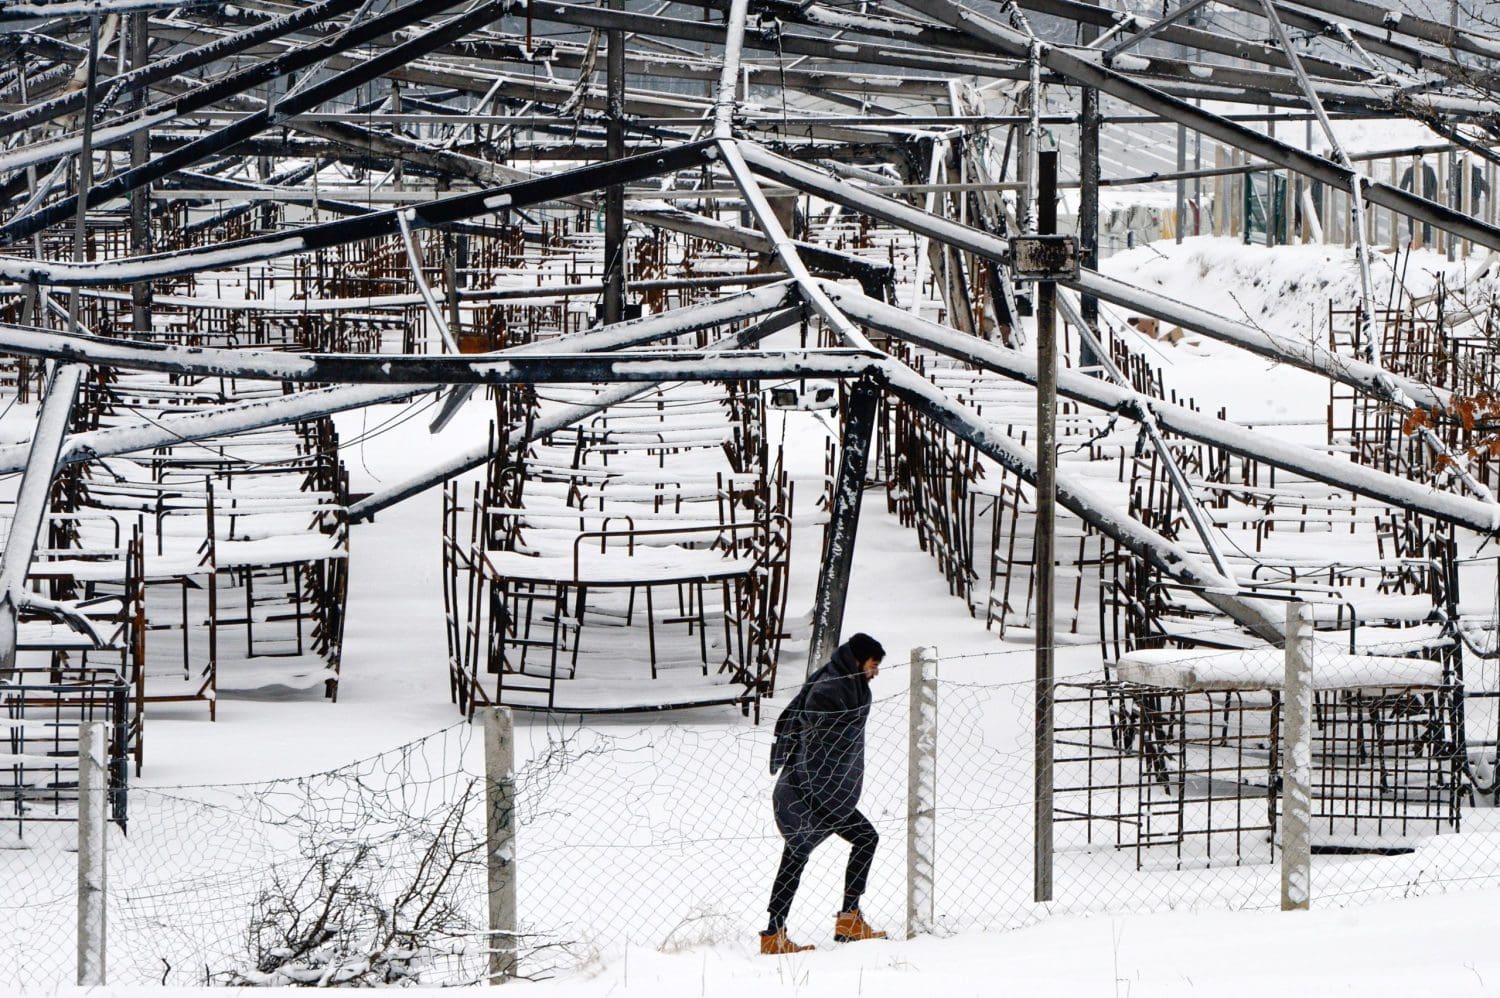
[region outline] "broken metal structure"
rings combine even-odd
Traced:
[[[1494,655],[1461,618],[1453,537],[1488,538],[1498,530],[1494,456],[1453,413],[1453,401],[1493,388],[1489,312],[1471,307],[1457,336],[1381,312],[1368,275],[1370,253],[1402,233],[1500,252],[1493,195],[1500,36],[1356,0],[1193,0],[1162,16],[1067,0],[824,3],[757,0],[562,2],[35,0],[0,4],[0,345],[17,398],[43,393],[31,440],[0,446],[0,472],[22,475],[0,563],[0,672],[16,682],[37,632],[56,678],[114,656],[132,695],[135,752],[145,703],[180,695],[214,704],[224,682],[337,689],[346,583],[361,526],[393,505],[442,487],[451,694],[465,712],[486,703],[575,711],[733,703],[749,710],[774,690],[780,653],[803,643],[812,668],[837,644],[865,480],[877,477],[970,607],[999,629],[1032,624],[1037,356],[1026,340],[1036,289],[1012,270],[1011,239],[1039,232],[1042,152],[1060,149],[1063,232],[1074,234],[1082,270],[1059,281],[1058,444],[1118,470],[1111,484],[1065,460],[1056,475],[1057,564],[1073,595],[1058,621],[1119,653],[1166,644],[1276,644],[1282,615],[1254,591],[1363,586],[1414,599],[1327,625],[1413,629],[1402,653],[1439,654],[1460,687],[1463,655]],[[1329,343],[1240,323],[1099,274],[1101,249],[1119,227],[1100,193],[1173,186],[1176,206],[1154,230],[1346,241],[1362,275],[1360,303]],[[1280,443],[1164,386],[1118,309],[1323,376],[1332,394],[1327,446]],[[493,430],[427,471],[367,495],[349,495],[329,417],[372,405],[434,407],[433,432],[463,433],[453,418],[481,385],[495,402]],[[814,377],[841,383],[838,449],[809,495],[826,497],[817,517],[799,518],[758,390]],[[630,694],[575,696],[596,632],[639,624],[653,675],[698,671],[697,688],[633,679]],[[1417,120],[1440,137],[1402,180],[1336,141],[1339,120]],[[1275,533],[1308,528],[1310,512],[1382,547],[1316,570],[1274,550]],[[785,609],[792,523],[821,525],[823,546],[809,633],[795,633]],[[1462,358],[1435,376],[1417,329]],[[710,483],[694,450],[725,455]],[[483,467],[478,491],[448,482]],[[160,685],[165,655],[182,690]],[[1429,161],[1449,183],[1425,183]]]

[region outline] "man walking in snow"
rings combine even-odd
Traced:
[[[859,908],[879,837],[871,823],[857,808],[863,785],[865,728],[871,704],[870,682],[877,674],[885,653],[879,642],[861,632],[839,647],[828,662],[811,675],[777,720],[770,767],[773,774],[781,770],[773,795],[775,819],[785,842],[769,905],[769,925],[761,935],[761,954],[776,955],[813,949],[790,942],[785,923],[804,868],[813,850],[830,836],[837,835],[850,843],[843,903],[835,924],[835,941],[845,942],[886,937],[865,923]]]

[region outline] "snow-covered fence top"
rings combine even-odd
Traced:
[[[1143,649],[1123,654],[1116,665],[1116,677],[1124,682],[1182,690],[1280,690],[1284,682],[1284,664],[1280,649],[1246,650],[1172,649]],[[1358,656],[1339,653],[1332,667],[1314,670],[1313,682],[1316,689],[1439,687],[1445,684],[1442,663],[1419,659],[1384,656]]]

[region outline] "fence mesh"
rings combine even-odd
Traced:
[[[1026,658],[998,655],[938,662],[934,891],[937,932],[1012,927],[1059,913],[1274,907],[1280,902],[1283,653],[1277,650],[1215,652],[1158,650],[1059,680],[1055,688],[1054,899],[1033,902],[1033,682],[981,682],[987,673],[1026,671]],[[460,983],[483,980],[487,950],[483,742],[476,727],[461,724],[368,760],[303,778],[237,786],[131,790],[128,827],[110,826],[108,900],[109,979],[114,983]],[[771,724],[563,720],[521,715],[515,723],[520,973],[537,978],[619,959],[628,944],[670,951],[725,941],[754,944],[783,844],[772,815]],[[1320,640],[1311,646],[1314,679],[1309,767],[1313,801],[1312,904],[1341,904],[1500,883],[1495,810],[1465,779],[1462,702],[1443,662],[1349,654]],[[0,917],[10,983],[27,986],[73,979],[76,858],[71,824],[30,824],[0,856],[12,889]],[[909,713],[905,663],[891,663],[868,712],[862,809],[882,836],[863,910],[870,923],[899,937],[905,929]],[[814,852],[788,923],[792,939],[826,944],[840,903],[847,847],[836,838]]]

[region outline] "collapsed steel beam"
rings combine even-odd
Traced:
[[[1377,28],[1389,34],[1402,34],[1446,48],[1460,50],[1492,60],[1500,60],[1500,40],[1479,33],[1468,26],[1462,29],[1425,18],[1411,12],[1394,10],[1361,0],[1297,0],[1304,6],[1338,18],[1355,21]]]
[[[82,364],[64,364],[55,369],[40,411],[9,530],[0,554],[0,681],[10,681],[15,671],[20,609],[25,598],[24,584],[46,516],[59,454],[66,435],[78,389],[86,372]]]
[[[1236,596],[1239,586],[1235,581],[1221,575],[1187,549],[1164,538],[1135,519],[1120,515],[1110,502],[1060,469],[1056,477],[1057,503],[1152,566],[1181,583],[1202,587],[1202,598],[1259,637],[1274,644],[1283,640],[1282,624],[1263,602]],[[1035,486],[1037,470],[1036,456],[1001,430],[985,422],[978,413],[947,396],[930,381],[893,361],[885,370],[887,388],[898,397],[1023,480]]]
[[[1278,48],[1258,42],[1183,25],[1173,25],[1161,33],[1162,40],[1172,42],[1187,50],[1199,50],[1259,64],[1287,68],[1286,60]],[[1020,7],[1065,19],[1078,24],[1092,25],[1103,28],[1117,27],[1128,22],[1139,24],[1144,23],[1138,15],[1116,11],[1079,0],[1019,0]],[[1329,60],[1308,57],[1304,62],[1319,76],[1335,79],[1358,80],[1371,75]]]
[[[147,11],[159,11],[217,4],[222,0],[17,0],[0,8],[0,27],[7,23],[41,19],[47,20],[70,17],[88,17],[103,13],[112,14]]]
[[[347,512],[351,523],[371,521],[377,513],[484,464],[496,455],[490,443],[469,450],[419,474],[352,504]],[[511,449],[518,449],[549,434],[568,427],[613,405],[617,405],[657,387],[660,383],[643,385],[628,384],[608,386],[589,402],[560,407],[543,415],[511,444]],[[748,346],[773,333],[794,325],[800,318],[799,311],[789,309],[770,316],[753,326],[709,346],[707,352],[711,354],[722,349]]]
[[[1090,271],[1083,271],[1078,279],[1059,282],[1070,288],[1192,330],[1276,361],[1288,363],[1380,398],[1387,398],[1386,383],[1394,384],[1417,404],[1427,408],[1446,408],[1451,393],[1392,373],[1374,364],[1336,354],[1313,343],[1279,336]],[[1009,264],[1008,241],[954,220],[927,213],[905,202],[838,180],[818,170],[780,157],[763,148],[743,141],[739,145],[746,162],[760,175],[1002,264]]]
[[[1394,386],[1415,403],[1429,409],[1447,409],[1452,397],[1448,390],[1394,374],[1377,365],[1356,358],[1334,353],[1312,341],[1286,337],[1222,317],[1216,313],[1140,288],[1096,272],[1085,271],[1076,279],[1060,283],[1080,292],[1240,348],[1264,358],[1315,373],[1382,400],[1390,397],[1386,386]]]
[[[1141,407],[1147,407],[1161,429],[1373,499],[1488,535],[1500,533],[1500,508],[1494,504],[1436,490],[1430,486],[1376,470],[1299,445],[1274,440],[1249,429],[1073,371],[1061,371],[1058,376],[1059,394],[1097,409],[1140,421]],[[864,296],[850,289],[829,284],[824,288],[844,312],[895,337],[937,351],[971,365],[1034,386],[1038,375],[1035,358],[973,338]]]
[[[135,453],[315,419],[356,408],[403,401],[437,386],[402,386],[396,387],[372,386],[333,386],[265,399],[259,399],[205,410],[160,416],[151,422],[88,431],[68,436],[57,459],[60,466]],[[29,444],[0,446],[0,475],[24,469]]]
[[[182,375],[296,382],[421,385],[652,382],[687,380],[756,380],[772,378],[847,378],[867,375],[877,369],[881,355],[867,350],[840,348],[822,350],[738,351],[708,356],[696,350],[601,354],[560,352],[489,359],[481,355],[378,355],[312,354],[275,371],[224,364],[180,354],[170,357],[101,350],[98,343],[81,344],[82,337],[16,335],[17,327],[0,327],[0,350],[20,355]]]
[[[187,443],[275,425],[313,419],[350,409],[405,400],[441,386],[435,385],[406,385],[399,387],[343,385],[231,405],[207,411],[165,416],[148,423],[90,431],[68,437],[58,460],[61,465],[145,451],[168,445]],[[664,326],[658,316],[621,324],[611,329],[512,348],[503,355],[533,353],[561,345],[581,350],[615,349],[682,333],[682,310],[678,310],[672,326]],[[799,311],[784,309],[724,342],[744,346],[797,322]],[[25,468],[30,444],[0,447],[0,474]],[[414,492],[395,498],[372,497],[359,504],[371,514]],[[453,470],[453,475],[483,462],[482,458]],[[629,396],[650,389],[628,384]],[[687,331],[705,328],[693,325]]]

